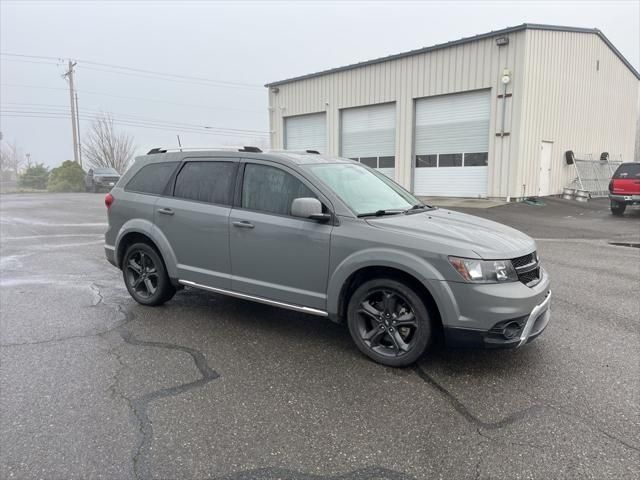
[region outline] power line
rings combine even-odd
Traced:
[[[76,90],[83,95],[93,95],[109,97],[127,100],[132,100],[156,103],[163,103],[172,105],[203,109],[218,110],[226,110],[247,112],[264,114],[265,112],[261,110],[249,109],[240,108],[208,105],[190,104],[143,97],[123,96],[100,92],[83,90]],[[47,87],[43,86],[12,84],[2,83],[0,86],[4,86],[20,88],[46,89],[57,90],[68,90],[65,88]]]
[[[148,123],[161,124],[175,126],[183,126],[191,128],[203,129],[221,131],[227,131],[230,133],[238,132],[256,134],[268,134],[268,132],[263,130],[242,129],[195,124],[177,121],[172,121],[161,119],[150,118],[134,114],[127,114],[108,111],[104,111],[89,109],[85,109],[82,111],[92,113],[96,115],[109,115],[117,117],[128,117],[132,120]],[[45,111],[30,109],[30,106],[25,106],[17,105],[8,109],[1,110],[12,113],[56,113],[65,111],[66,107],[60,106],[41,106],[40,109],[44,108]]]
[[[262,133],[223,131],[199,129],[177,125],[165,125],[127,119],[112,118],[114,124],[118,125],[143,128],[153,129],[173,132],[178,131],[207,135],[211,135],[231,137],[248,137],[252,138],[261,137],[268,137],[268,133]],[[70,113],[62,112],[39,112],[11,111],[5,110],[0,112],[0,116],[12,118],[28,118],[51,119],[67,119],[71,117]],[[100,115],[85,114],[80,113],[80,117],[86,120],[96,120]]]
[[[118,73],[126,75],[141,76],[140,74],[146,74],[144,78],[168,77],[164,80],[172,79],[175,81],[191,81],[189,83],[197,83],[197,82],[225,87],[263,89],[262,85],[211,79],[203,77],[192,76],[173,74],[169,73],[117,65],[91,61],[89,60],[75,59],[83,68],[112,73]],[[5,52],[0,52],[2,56],[61,61],[61,57],[53,57],[33,55],[20,54]],[[85,65],[93,65],[106,68],[112,70],[96,69]],[[113,70],[124,70],[119,72]]]

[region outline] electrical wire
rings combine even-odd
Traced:
[[[240,137],[253,138],[268,137],[264,134],[236,133],[232,132],[218,132],[206,130],[198,130],[187,127],[182,127],[160,126],[129,121],[113,118],[113,123],[117,125],[176,132],[176,131],[197,134],[230,137]],[[51,112],[48,114],[41,114],[21,112],[19,113],[10,113],[0,111],[0,117],[18,118],[57,119],[67,120],[72,116],[69,114]],[[86,120],[94,120],[99,117],[80,114],[81,119]]]
[[[261,110],[219,106],[205,105],[200,105],[176,102],[165,100],[142,97],[124,96],[94,91],[80,90],[76,89],[77,92],[84,95],[95,95],[127,100],[131,100],[155,103],[161,103],[179,106],[194,108],[213,110],[225,110],[246,112],[253,113],[265,114],[265,111]],[[0,83],[0,86],[20,88],[42,89],[57,90],[68,92],[68,88],[56,87],[49,87],[33,85],[25,85],[5,83]]]
[[[159,125],[178,126],[199,129],[203,129],[222,132],[227,132],[231,134],[241,133],[267,135],[268,132],[261,130],[245,129],[241,129],[194,124],[176,121],[170,121],[162,119],[155,119],[141,116],[134,114],[127,114],[104,111],[100,111],[89,109],[83,109],[83,113],[86,112],[99,116],[104,115],[116,117],[127,117],[132,121],[142,122],[146,123]],[[67,113],[66,110],[69,107],[56,106],[39,107],[45,111],[29,109],[30,107],[15,106],[8,109],[0,107],[0,111],[8,113],[34,113],[38,114],[47,113]],[[122,119],[127,120],[127,118]]]
[[[173,81],[189,81],[186,83],[197,83],[224,87],[241,88],[264,89],[262,85],[210,79],[202,77],[182,75],[130,67],[79,59],[75,59],[78,64],[84,68],[105,72],[136,76],[144,76],[139,74],[145,74],[144,78],[150,78],[167,77],[165,80],[173,79]],[[53,57],[33,55],[20,54],[5,52],[0,52],[0,56],[28,58],[33,59],[62,61],[61,57]],[[99,69],[85,65],[92,65],[102,67],[104,69]]]

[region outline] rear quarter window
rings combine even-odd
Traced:
[[[201,202],[224,205],[231,205],[237,164],[231,162],[219,161],[192,161],[185,164],[177,176],[174,193],[174,197]]]
[[[618,167],[613,176],[613,178],[619,179],[628,178],[640,178],[640,163],[629,163],[627,164],[623,164]]]
[[[150,164],[145,166],[138,171],[126,185],[125,190],[133,192],[155,195],[162,194],[178,163],[179,162],[164,162]]]

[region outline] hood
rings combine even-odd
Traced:
[[[366,219],[369,224],[376,227],[423,238],[427,241],[437,244],[471,250],[484,259],[504,259],[513,258],[530,253],[536,249],[534,240],[526,234],[505,225],[475,216],[443,209],[437,209],[414,214],[398,215]]]

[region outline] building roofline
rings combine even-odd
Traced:
[[[584,33],[596,34],[613,52],[634,75],[640,81],[640,74],[633,66],[600,30],[596,28],[589,28],[525,23],[520,25],[463,38],[456,40],[404,52],[361,62],[304,75],[277,81],[265,84],[265,87],[273,87],[293,82],[340,72],[380,63],[399,59],[432,51],[459,45],[475,41],[516,32],[527,30],[539,30]]]

